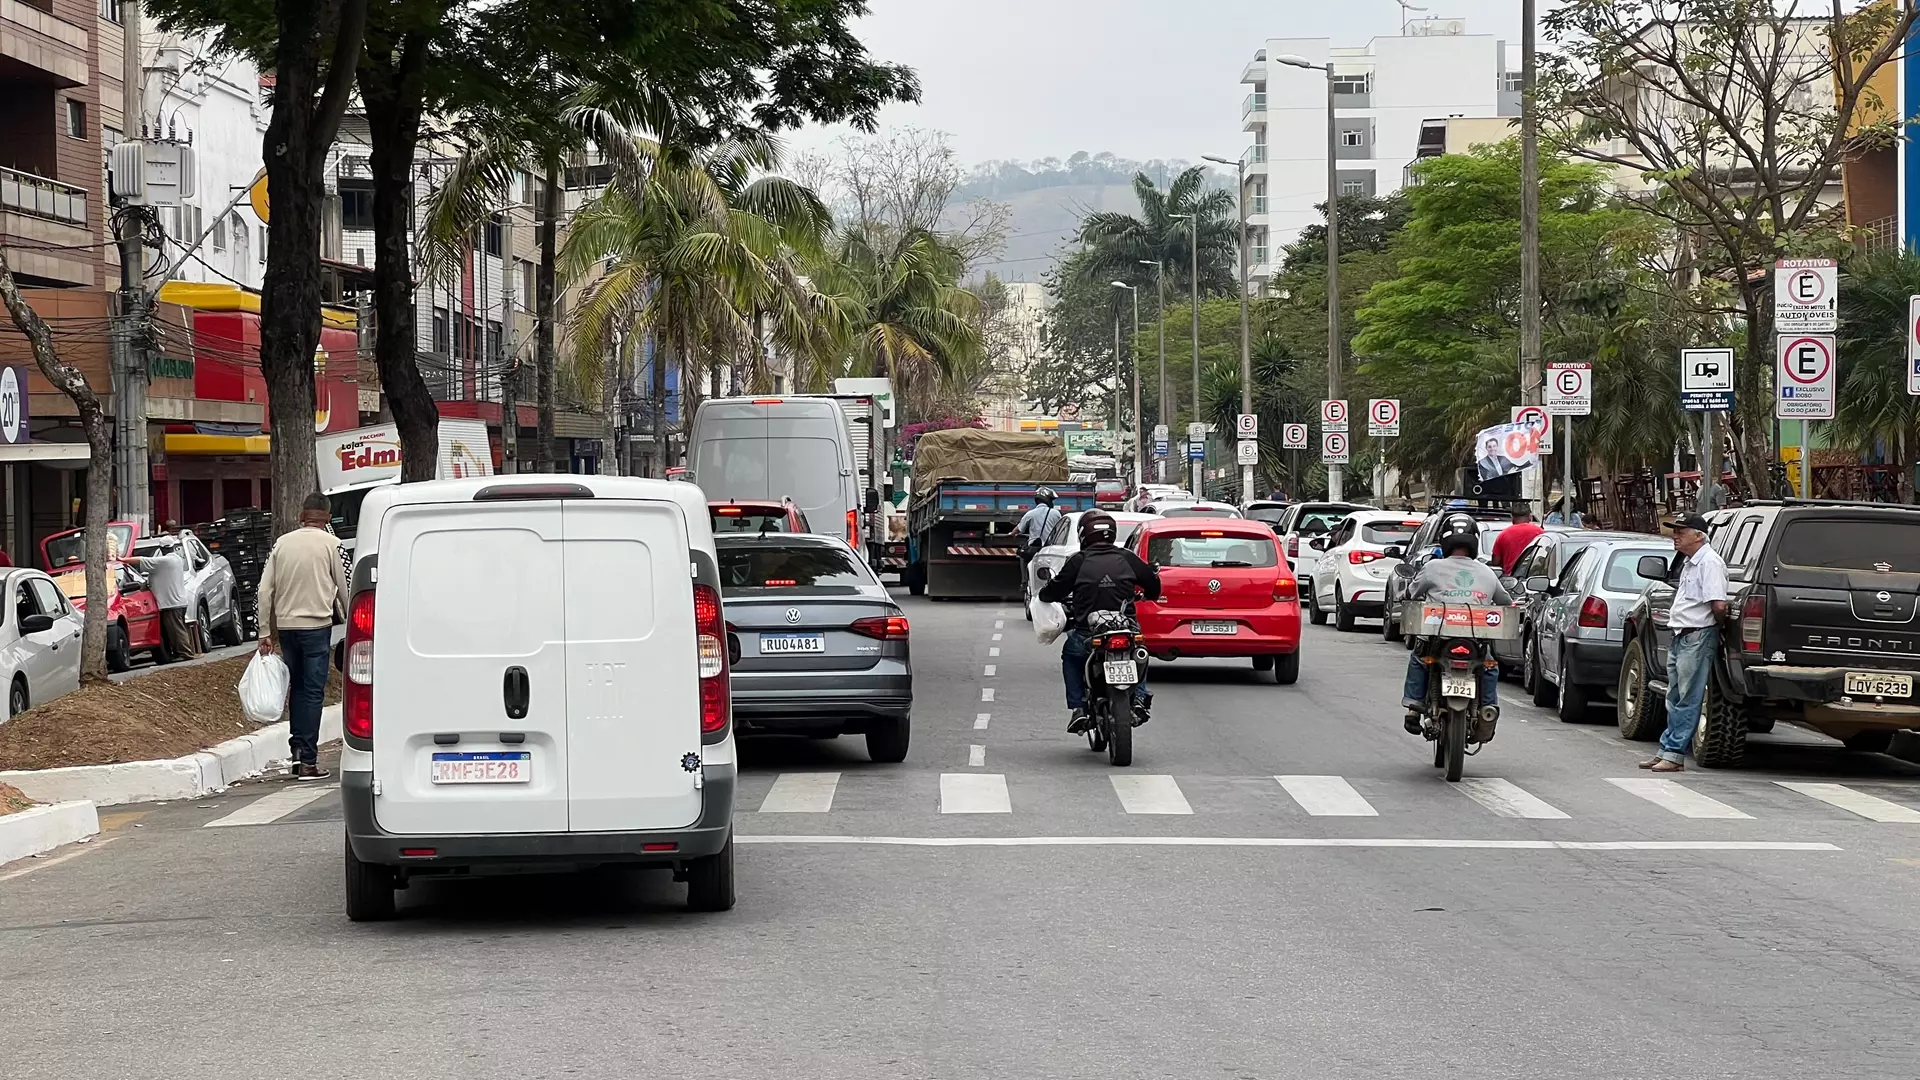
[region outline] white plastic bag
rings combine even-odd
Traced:
[[[1033,628],[1038,642],[1043,645],[1049,645],[1059,638],[1066,628],[1067,616],[1061,604],[1045,602],[1036,597],[1029,600],[1029,610],[1032,616]]]
[[[277,652],[269,654],[256,652],[244,671],[238,690],[244,711],[251,720],[263,725],[279,721],[283,715],[290,688],[290,675],[286,663]]]

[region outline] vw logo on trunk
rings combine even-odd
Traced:
[[[1208,591],[1211,593],[1218,593],[1222,587],[1221,582],[1217,579],[1211,579],[1208,583]]]
[[[801,611],[796,607],[787,609],[786,614],[786,621],[790,624],[797,624],[801,619]]]

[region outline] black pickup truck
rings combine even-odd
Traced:
[[[1740,765],[1749,731],[1769,731],[1779,719],[1810,728],[1863,752],[1885,751],[1897,730],[1920,727],[1920,700],[1914,693],[1920,658],[1920,508],[1861,502],[1784,500],[1756,502],[1710,514],[1709,542],[1728,564],[1731,621],[1724,628],[1691,751],[1705,768]],[[1629,613],[1625,625],[1626,648],[1617,690],[1619,730],[1629,739],[1654,740],[1665,727],[1666,666],[1670,635],[1667,619],[1681,560],[1677,555],[1670,566],[1656,556],[1642,562],[1642,577],[1655,578]]]

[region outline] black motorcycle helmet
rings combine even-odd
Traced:
[[[1056,493],[1049,487],[1043,486],[1036,489],[1035,494],[1036,503],[1052,506],[1056,500]]]
[[[1436,530],[1435,541],[1443,557],[1449,557],[1462,548],[1468,557],[1477,557],[1479,549],[1479,531],[1477,522],[1469,515],[1456,513],[1448,516]]]
[[[1114,544],[1117,534],[1117,522],[1110,514],[1101,510],[1093,510],[1083,514],[1079,520],[1077,528],[1080,545],[1083,549],[1098,544]]]

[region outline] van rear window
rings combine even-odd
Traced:
[[[1208,535],[1199,534],[1157,535],[1148,538],[1148,561],[1160,567],[1189,568],[1265,568],[1277,566],[1278,560],[1276,545],[1271,539],[1234,535]]]
[[[1776,557],[1781,563],[1810,568],[1920,574],[1920,521],[1800,518],[1789,522],[1783,532]]]
[[[751,545],[721,544],[717,550],[723,594],[745,590],[812,588],[830,587],[849,588],[870,584],[873,580],[855,557],[847,551],[815,544],[799,545],[755,543]]]

